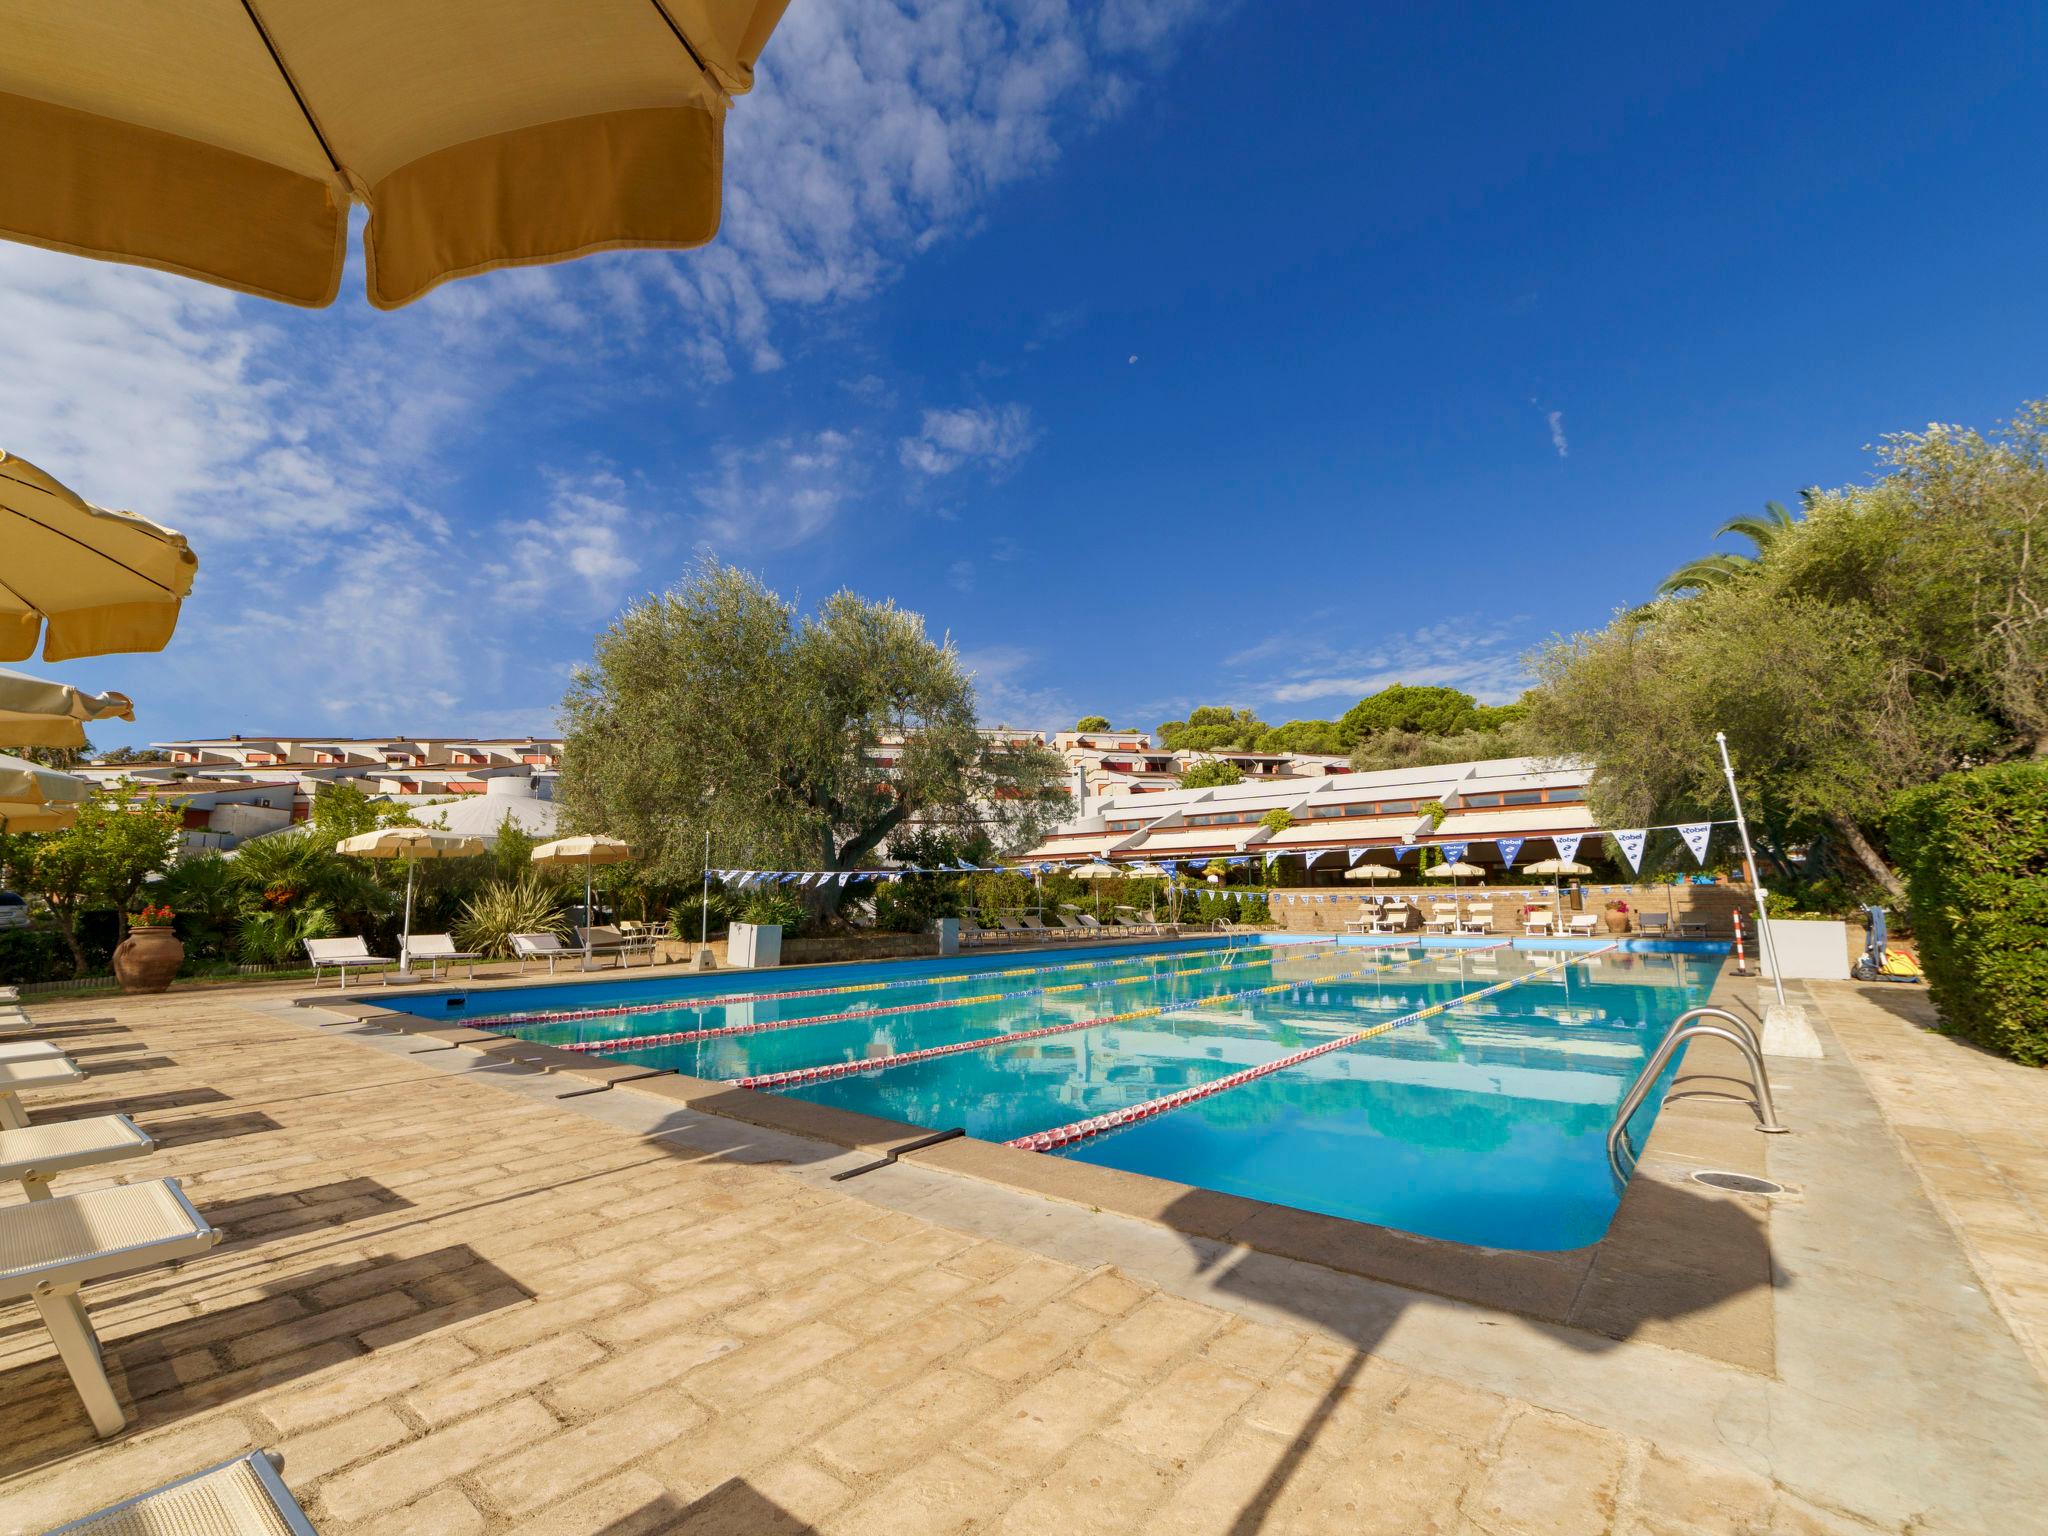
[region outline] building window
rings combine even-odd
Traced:
[[[1554,788],[1544,792],[1544,802],[1554,804],[1583,802],[1585,798],[1584,790],[1576,788]]]
[[[1541,803],[1543,795],[1538,791],[1506,792],[1501,798],[1504,805],[1511,806],[1531,805]]]

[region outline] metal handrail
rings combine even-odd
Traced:
[[[1722,1039],[1737,1047],[1749,1072],[1750,1099],[1711,1090],[1676,1091],[1679,1082],[1713,1078],[1738,1082],[1721,1074],[1694,1074],[1687,1078],[1675,1078],[1662,1103],[1683,1097],[1713,1097],[1745,1102],[1757,1116],[1759,1132],[1782,1134],[1789,1129],[1778,1123],[1758,1037],[1747,1022],[1723,1009],[1702,1006],[1688,1011],[1677,1018],[1622,1100],[1606,1137],[1609,1164],[1621,1175],[1620,1152],[1626,1150],[1631,1160],[1636,1155],[1627,1140],[1627,1125],[1680,1045],[1693,1038],[1706,1037]],[[1688,1023],[1700,1017],[1712,1017],[1725,1023]]]

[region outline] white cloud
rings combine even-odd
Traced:
[[[1359,698],[1395,683],[1435,684],[1462,688],[1484,702],[1507,702],[1531,684],[1520,659],[1523,649],[1508,625],[1467,616],[1388,636],[1363,647],[1338,648],[1305,633],[1276,634],[1225,659],[1226,668],[1285,660],[1293,663],[1261,678],[1244,677],[1221,685],[1222,690],[1277,706],[1273,714],[1314,715],[1309,705],[1348,706]]]
[[[924,411],[919,435],[902,439],[898,452],[904,466],[928,476],[945,475],[973,461],[998,469],[1024,455],[1036,441],[1028,407],[1017,402],[997,407],[967,407]]]
[[[834,429],[815,433],[783,435],[750,445],[724,445],[715,453],[716,471],[693,486],[693,496],[705,510],[695,523],[697,538],[713,548],[727,547],[731,553],[785,549],[797,545],[824,531],[859,485],[863,476],[856,435]]]
[[[502,552],[483,567],[494,598],[508,605],[557,608],[568,603],[580,610],[610,612],[640,568],[630,551],[632,513],[626,503],[624,482],[606,470],[581,477],[551,476],[551,492],[545,517],[503,523],[492,533]]]
[[[1546,413],[1546,419],[1554,448],[1559,458],[1563,459],[1568,457],[1569,446],[1563,426],[1563,414],[1561,410],[1551,410]]]

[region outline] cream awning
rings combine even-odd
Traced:
[[[130,513],[95,507],[26,460],[0,452],[0,661],[23,660],[33,654],[40,635],[44,661],[129,651],[158,652],[168,643],[196,573],[197,560],[182,536]]]
[[[117,692],[92,694],[71,686],[0,668],[0,745],[75,748],[86,746],[85,723],[111,717],[133,721],[131,700]]]
[[[751,88],[754,65],[788,0],[168,0],[136,5],[113,0],[0,0],[0,141],[18,148],[0,159],[0,236],[63,251],[157,268],[297,305],[327,305],[339,289],[352,199],[370,207],[364,238],[370,303],[396,308],[449,278],[623,247],[683,248],[708,242],[720,223],[723,118],[731,96]]]
[[[0,831],[23,832],[57,830],[72,825],[78,805],[90,797],[93,786],[87,780],[16,757],[0,755]]]

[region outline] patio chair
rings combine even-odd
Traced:
[[[81,1286],[98,1279],[194,1257],[211,1249],[222,1237],[187,1201],[175,1180],[162,1179],[30,1202],[0,1210],[0,1300],[33,1299],[99,1436],[113,1436],[127,1422],[106,1375],[98,1342],[78,1294]]]
[[[1642,936],[1659,935],[1668,935],[1670,931],[1670,917],[1666,914],[1659,914],[1644,911],[1637,914],[1638,931]]]
[[[125,1115],[116,1114],[0,1130],[0,1180],[18,1180],[29,1200],[48,1200],[50,1180],[57,1174],[146,1154],[154,1150],[156,1144]]]
[[[1074,918],[1083,930],[1099,932],[1105,930],[1106,925],[1093,915],[1086,913],[1077,913]]]
[[[19,1095],[22,1091],[50,1088],[83,1080],[86,1073],[67,1057],[56,1055],[12,1061],[0,1061],[0,1129],[15,1129],[26,1127],[29,1122],[20,1105]]]
[[[202,1533],[206,1536],[316,1536],[314,1528],[280,1476],[282,1459],[277,1453],[258,1450],[156,1488],[51,1531],[48,1536],[153,1536],[157,1533]]]
[[[630,935],[610,924],[576,929],[577,935],[587,955],[617,955],[620,968],[626,968],[634,955],[646,955],[650,967],[656,962],[659,940],[654,934]]]
[[[477,952],[458,951],[451,934],[441,934],[413,935],[404,948],[405,969],[409,970],[414,963],[421,960],[428,961],[430,978],[438,978],[438,964],[449,963],[452,970],[454,962],[467,962],[469,976],[474,979],[474,961],[482,956]]]
[[[345,991],[351,968],[380,967],[390,969],[396,962],[390,958],[372,955],[362,937],[341,937],[337,938],[310,938],[303,941],[314,972],[313,978],[317,986],[322,970],[334,969],[340,978],[340,989]]]
[[[1087,925],[1072,914],[1064,912],[1058,912],[1053,915],[1062,929],[1075,933],[1083,933],[1087,931]]]
[[[1543,907],[1532,907],[1524,915],[1524,926],[1526,935],[1543,936],[1551,934],[1555,927],[1554,913],[1551,909]]]
[[[1024,925],[1016,915],[1008,913],[999,913],[997,919],[1001,930],[1006,933],[1019,934],[1026,932]]]
[[[962,943],[984,943],[1001,936],[999,932],[995,932],[982,928],[974,916],[963,914],[958,920],[960,925],[959,936]]]
[[[1568,921],[1568,932],[1575,936],[1592,936],[1598,932],[1600,919],[1595,913],[1573,914]]]
[[[582,959],[582,951],[566,944],[560,935],[550,932],[519,933],[509,936],[512,948],[520,963],[520,973],[524,974],[528,960],[546,958],[550,976],[554,975],[557,961],[566,958]]]

